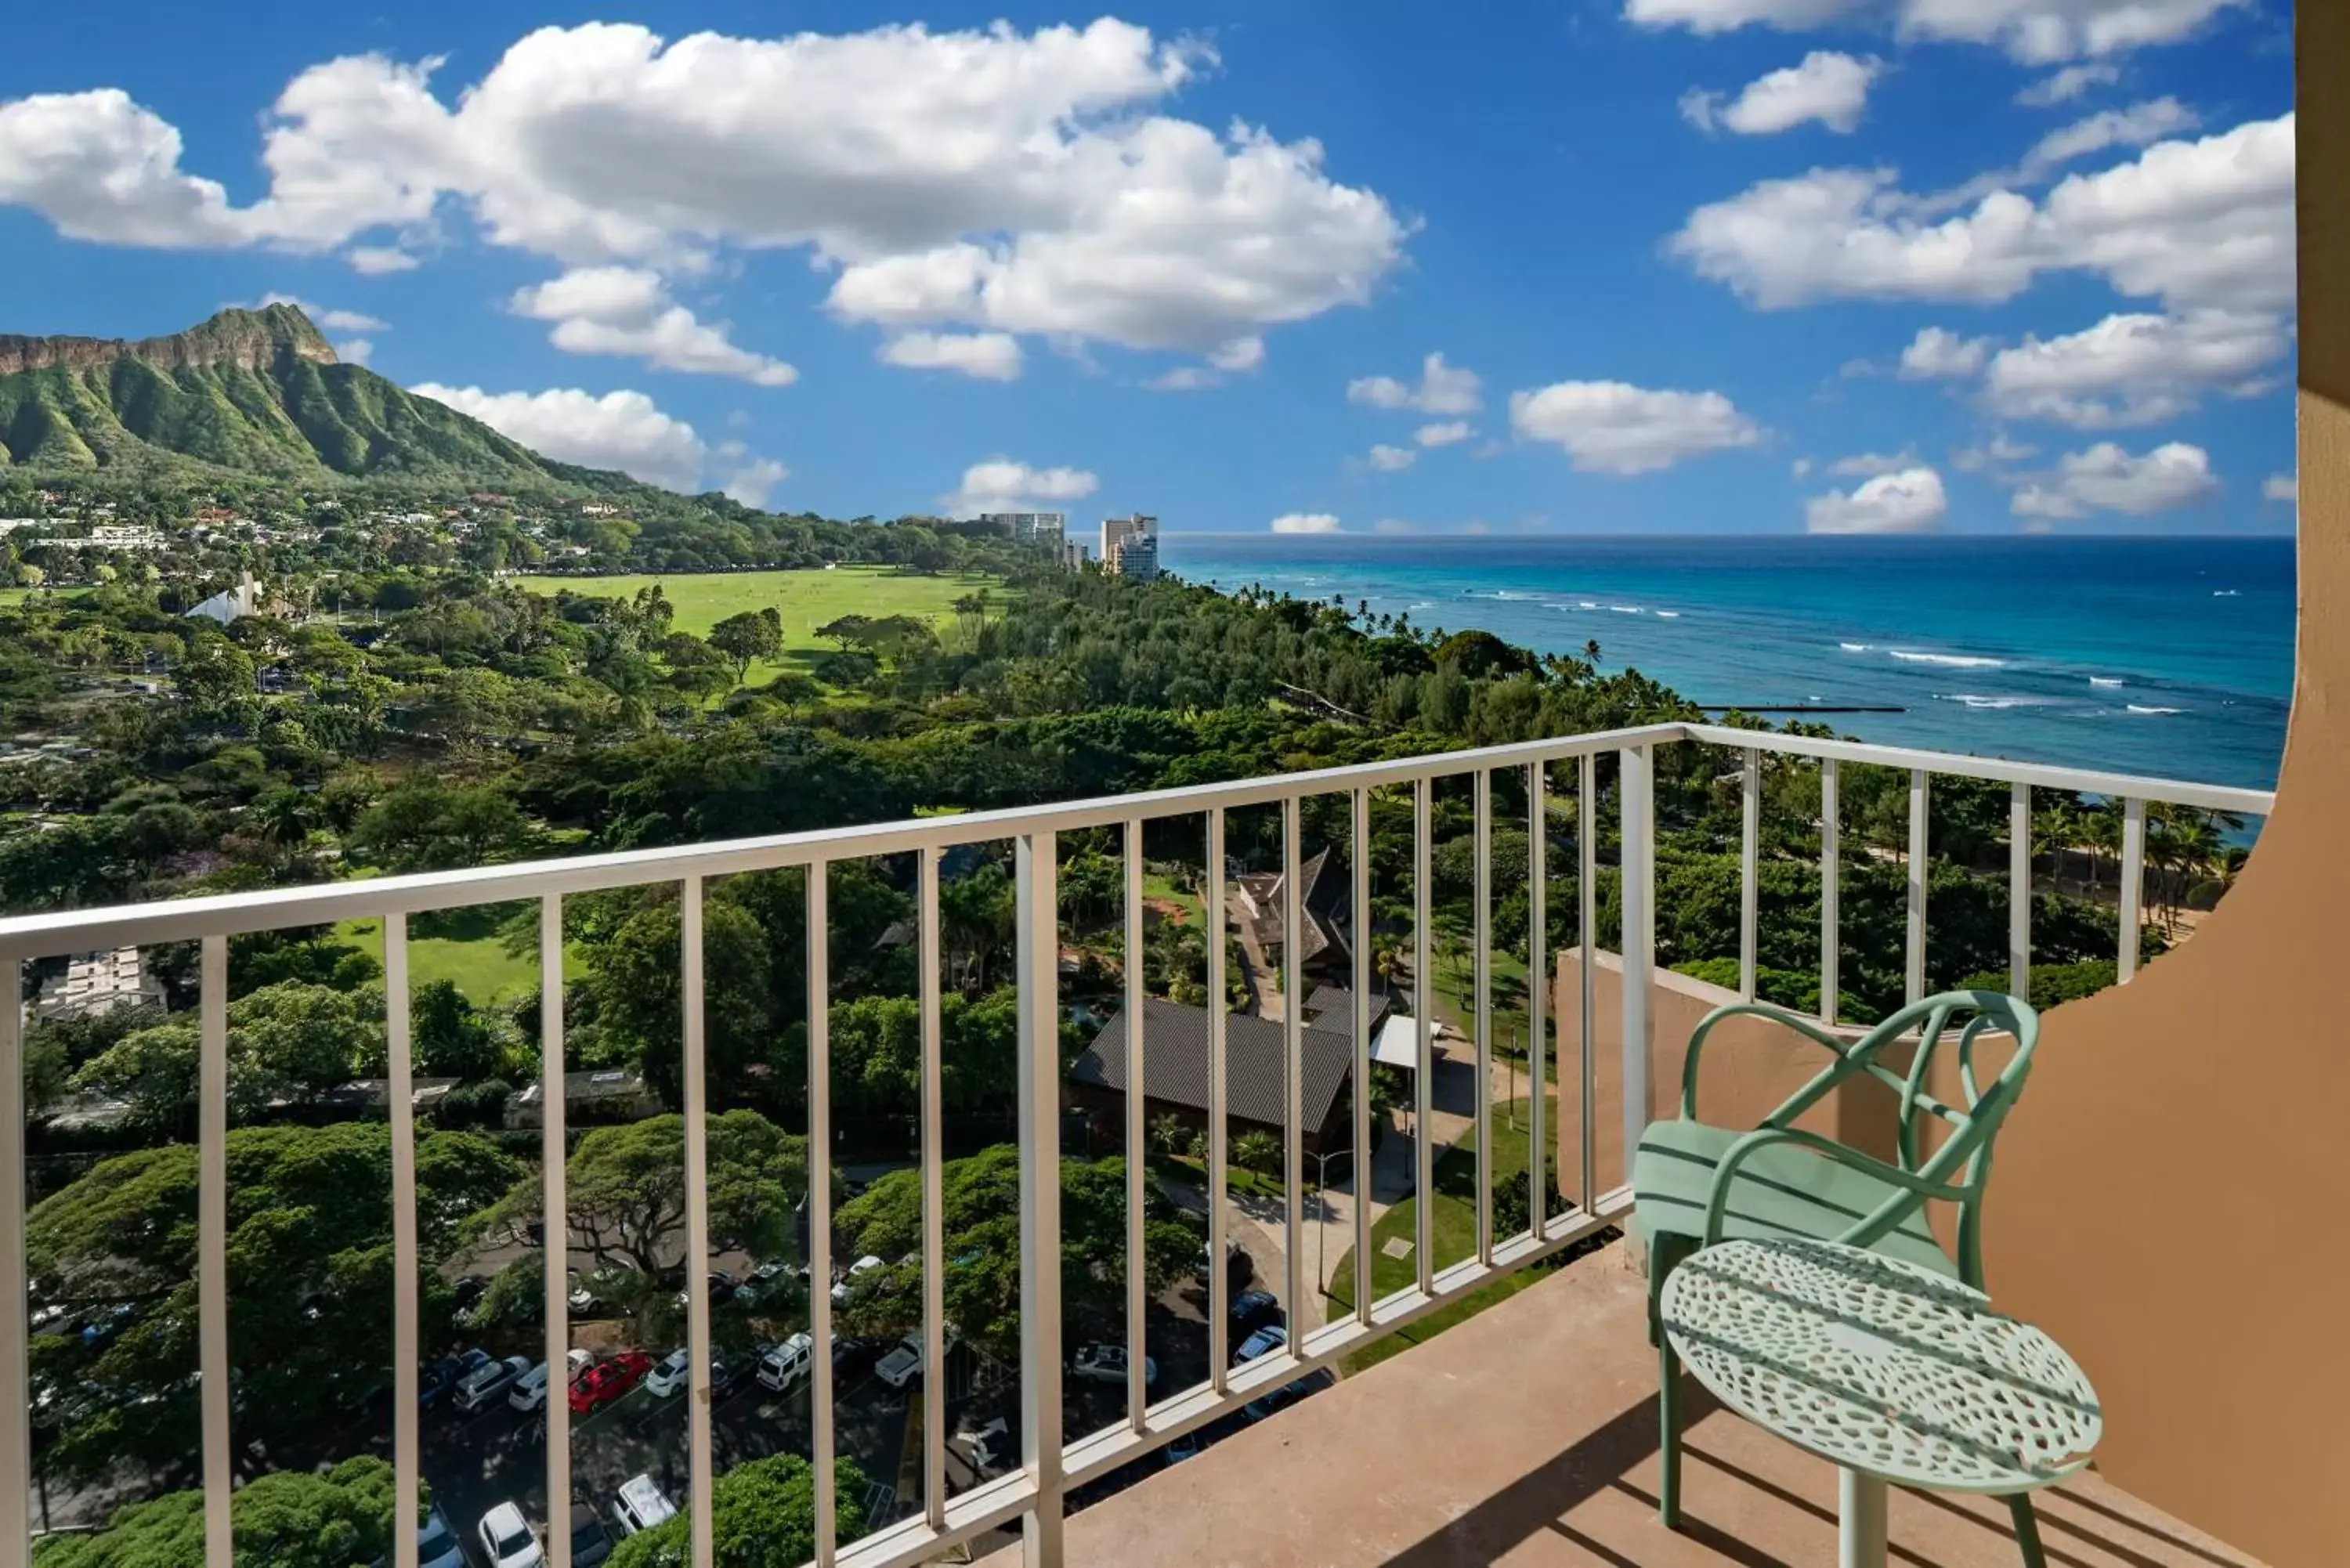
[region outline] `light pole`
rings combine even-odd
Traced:
[[[1329,1160],[1350,1154],[1350,1149],[1338,1150],[1310,1154],[1306,1157],[1316,1160],[1316,1194],[1321,1198],[1323,1211],[1317,1222],[1315,1240],[1316,1257],[1315,1274],[1317,1291],[1327,1298],[1326,1277],[1324,1269],[1326,1255],[1325,1238],[1328,1222],[1326,1198],[1326,1170]],[[1357,1201],[1361,1196],[1358,1182]]]

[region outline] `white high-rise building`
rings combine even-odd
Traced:
[[[1158,576],[1158,518],[1138,513],[1127,517],[1104,519],[1100,526],[1100,560],[1105,570],[1139,580],[1149,581]]]
[[[1014,513],[982,513],[977,520],[982,523],[1003,526],[1014,540],[1042,544],[1057,556],[1060,553],[1067,519],[1066,512],[1018,512]]]

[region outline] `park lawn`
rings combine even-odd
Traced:
[[[1439,1269],[1473,1257],[1476,1244],[1476,1140],[1473,1127],[1461,1141],[1437,1158],[1431,1221],[1436,1265]],[[1542,1274],[1534,1269],[1523,1269],[1380,1339],[1344,1361],[1349,1376],[1463,1322],[1535,1282]],[[1416,1241],[1418,1198],[1395,1203],[1373,1226],[1372,1288],[1375,1302],[1418,1284],[1417,1257],[1392,1258],[1384,1249],[1391,1238]],[[1524,1180],[1528,1170],[1529,1140],[1507,1130],[1513,1116],[1522,1128],[1530,1106],[1524,1099],[1493,1106],[1493,1120],[1498,1132],[1492,1160],[1492,1184]],[[1326,1290],[1336,1310],[1353,1309],[1354,1258],[1351,1247],[1339,1260]],[[1555,1142],[1548,1158],[1555,1173]],[[1555,1115],[1555,1096],[1545,1114]]]
[[[784,622],[784,653],[778,659],[754,661],[746,679],[754,687],[786,671],[806,672],[819,657],[837,649],[816,634],[816,628],[852,612],[874,618],[902,614],[920,618],[941,630],[951,618],[955,599],[984,589],[1000,601],[1008,592],[1001,581],[980,574],[915,575],[880,566],[841,566],[834,568],[722,573],[577,576],[519,576],[510,580],[531,592],[552,595],[563,592],[598,597],[629,597],[658,581],[673,608],[673,628],[702,637],[720,621],[739,613],[775,607]]]
[[[1204,906],[1200,895],[1179,886],[1172,878],[1161,873],[1146,872],[1143,882],[1143,896],[1147,902],[1172,905],[1181,911],[1178,922],[1199,929],[1204,925]]]
[[[87,587],[75,587],[53,589],[21,587],[0,588],[0,607],[15,607],[36,595],[46,594],[60,598],[76,597],[89,591]]]
[[[538,961],[536,952],[509,953],[498,933],[504,912],[493,906],[434,912],[411,917],[409,948],[411,989],[448,979],[478,1008],[510,1002],[529,994],[538,984]],[[381,962],[384,945],[380,919],[370,918],[345,920],[336,926],[337,935]],[[585,967],[577,948],[567,948],[565,961],[566,981],[580,978]]]

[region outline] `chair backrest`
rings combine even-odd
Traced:
[[[2003,992],[1957,990],[1927,998],[1904,1008],[1870,1030],[1851,1050],[1847,1060],[1896,1092],[1899,1106],[1898,1149],[1901,1167],[1925,1179],[1977,1189],[1987,1176],[1989,1155],[1998,1129],[2019,1096],[2037,1044],[2038,1018],[2028,1003]],[[1962,1109],[1927,1093],[1926,1085],[1938,1053],[1953,1033],[1960,1083],[1967,1103]],[[1994,1033],[2011,1037],[2015,1048],[2008,1062],[1988,1085],[1981,1084],[1973,1054],[1980,1038]],[[1907,1075],[1898,1075],[1877,1060],[1884,1051],[1914,1034],[1917,1043]],[[1939,1147],[1921,1153],[1919,1136],[1929,1116],[1951,1129]]]

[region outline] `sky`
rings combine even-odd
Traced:
[[[2290,0],[1283,0],[1076,10],[1000,5],[412,0],[400,6],[84,1],[14,15],[0,65],[0,330],[135,337],[182,329],[224,305],[302,301],[345,355],[554,455],[773,508],[845,517],[1048,507],[1080,524],[1139,509],[1173,531],[1417,533],[2289,532],[2294,516],[2293,131]]]

